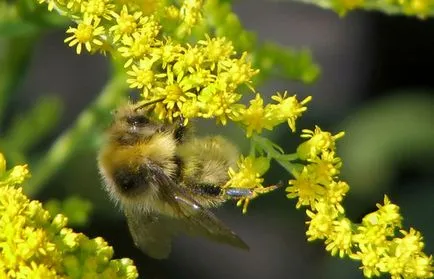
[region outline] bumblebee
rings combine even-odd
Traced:
[[[213,207],[217,207],[229,199],[223,192],[222,187],[229,178],[227,172],[230,166],[234,166],[238,155],[237,149],[228,141],[222,137],[195,137],[190,129],[183,125],[183,120],[176,120],[172,123],[154,121],[150,116],[149,111],[146,107],[129,104],[115,112],[113,121],[107,132],[107,138],[98,155],[98,166],[103,180],[103,184],[111,199],[120,206],[126,217],[129,229],[136,246],[151,257],[159,259],[167,258],[170,254],[172,238],[181,233],[196,236],[203,236],[212,240],[248,250],[247,245],[209,210]]]

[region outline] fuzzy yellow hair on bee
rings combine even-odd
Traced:
[[[111,199],[120,206],[127,218],[129,228],[135,244],[148,255],[155,258],[167,258],[171,250],[171,242],[173,237],[180,233],[205,236],[212,240],[245,249],[249,249],[247,245],[208,209],[223,204],[229,198],[223,195],[222,187],[228,180],[228,168],[234,166],[238,153],[236,148],[227,140],[222,137],[194,137],[190,129],[186,128],[181,120],[170,123],[155,121],[149,116],[149,108],[132,104],[128,104],[115,111],[113,124],[108,128],[106,141],[101,148],[98,157],[98,166],[103,180],[103,184]]]

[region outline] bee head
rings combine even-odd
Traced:
[[[151,137],[161,129],[162,124],[156,122],[150,119],[146,110],[142,109],[136,109],[133,105],[129,104],[128,106],[122,107],[115,112],[114,113],[114,119],[110,128],[109,133],[112,139],[116,141],[122,145],[131,145],[141,141],[147,140]]]

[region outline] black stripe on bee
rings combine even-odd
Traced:
[[[201,194],[213,196],[217,196],[221,194],[221,187],[217,186],[213,184],[207,183],[201,183],[194,185],[194,187],[195,191]]]
[[[175,178],[178,182],[182,181],[183,173],[184,162],[183,161],[179,156],[175,156],[174,161],[174,162],[176,166],[175,174]]]
[[[116,169],[113,176],[114,181],[121,191],[125,193],[133,193],[137,191],[141,191],[146,189],[148,184],[149,184],[150,174],[149,168],[145,166],[140,166],[137,168],[133,168],[129,167],[121,168]]]

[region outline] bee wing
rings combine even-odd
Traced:
[[[172,207],[176,215],[173,216],[155,212],[138,212],[125,206],[124,211],[126,216],[130,232],[134,241],[135,245],[148,255],[157,259],[163,259],[169,256],[171,249],[171,242],[173,237],[179,233],[182,232],[195,236],[203,236],[215,241],[227,244],[244,249],[248,249],[247,244],[242,240],[211,212],[200,205],[192,196],[187,189],[181,187],[165,174],[160,166],[148,166],[153,174],[153,183],[158,185],[160,199]]]
[[[180,226],[184,232],[190,235],[197,236],[204,236],[212,240],[222,243],[228,244],[239,248],[248,250],[249,248],[247,244],[237,235],[230,229],[210,211],[204,208],[187,195],[179,195],[178,193],[175,197],[185,217],[179,221],[183,222]]]
[[[159,177],[158,182],[160,189],[161,198],[169,204],[178,214],[180,218],[173,218],[172,223],[176,223],[176,226],[182,231],[190,235],[197,236],[195,235],[204,236],[215,241],[228,244],[243,249],[249,249],[246,243],[231,230],[210,211],[202,206],[195,200],[190,192],[185,188],[179,186],[169,177],[165,175],[161,168],[157,167],[154,170],[159,174],[154,177]]]
[[[171,225],[170,219],[164,216],[160,216],[152,213],[142,213],[138,214],[127,209],[123,209],[127,218],[128,226],[135,245],[143,251],[143,252],[151,257],[158,259],[164,259],[168,257],[171,251],[171,242],[173,237],[176,233],[175,227]]]

